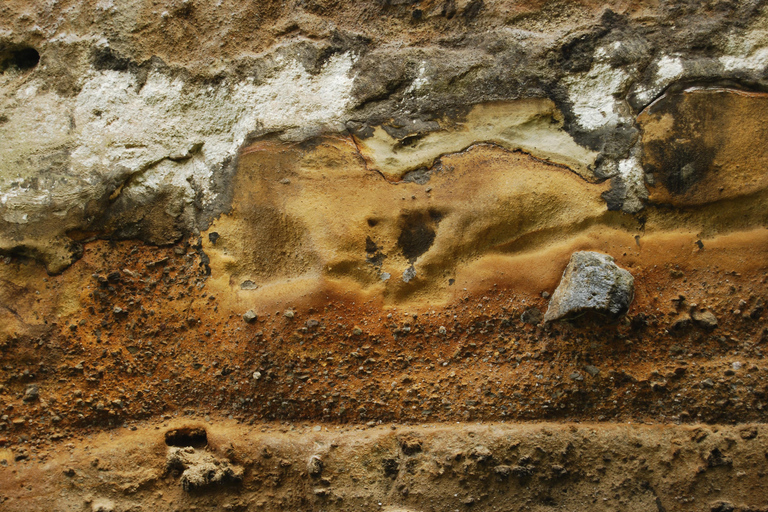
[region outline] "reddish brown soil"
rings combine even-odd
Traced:
[[[761,305],[766,299],[764,263],[742,264],[740,273],[731,271],[727,260],[713,243],[707,268],[689,264],[653,265],[620,257],[616,260],[631,269],[639,286],[628,318],[610,325],[590,318],[543,327],[523,323],[519,317],[526,307],[546,308],[546,300],[531,290],[514,292],[500,284],[479,293],[465,292],[447,306],[428,308],[390,308],[332,289],[265,311],[250,325],[206,287],[206,268],[192,247],[155,248],[132,242],[94,242],[71,271],[83,277],[79,304],[70,315],[55,316],[65,306],[28,299],[39,283],[51,298],[64,293],[63,276],[53,277],[20,260],[5,263],[30,283],[18,296],[19,319],[38,317],[36,324],[26,323],[2,345],[2,442],[6,447],[47,446],[76,434],[124,425],[155,416],[211,415],[245,422],[310,420],[330,423],[501,420],[720,422],[762,421],[765,417],[767,365],[764,360],[766,336]],[[707,332],[684,318],[692,303],[705,305],[719,317],[719,327]],[[39,399],[25,402],[22,397],[30,383],[39,385]],[[765,245],[757,243],[751,256],[761,255]]]
[[[766,426],[749,424],[733,427],[615,424],[492,423],[480,424],[428,424],[412,427],[399,425],[371,427],[345,425],[275,424],[243,426],[232,420],[195,420],[179,418],[162,422],[148,422],[95,435],[80,435],[54,449],[44,465],[34,461],[31,448],[25,457],[0,467],[0,502],[4,511],[55,510],[59,511],[298,510],[430,511],[477,510],[715,511],[766,511],[768,463],[765,456]],[[209,460],[213,466],[232,468],[232,478],[187,492],[180,485],[190,475],[172,462],[176,448],[165,446],[166,433],[190,426],[206,432],[208,445],[182,449],[189,456]]]

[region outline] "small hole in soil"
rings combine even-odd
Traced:
[[[39,62],[40,58],[38,51],[33,48],[24,48],[0,53],[0,71],[4,72],[7,68],[16,68],[20,70],[25,71],[36,67]]]
[[[207,433],[204,428],[196,427],[189,427],[170,430],[165,433],[165,442],[167,446],[184,447],[192,447],[199,448],[207,445]]]

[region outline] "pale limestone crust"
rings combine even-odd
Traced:
[[[34,142],[36,151],[50,152],[68,145],[71,162],[70,173],[84,178],[112,172],[121,174],[144,173],[133,185],[145,189],[159,189],[164,183],[183,187],[193,194],[188,182],[193,179],[208,196],[206,180],[211,174],[210,169],[233,157],[248,134],[258,129],[270,131],[301,127],[308,129],[341,120],[349,100],[351,55],[343,55],[331,58],[318,76],[311,76],[294,61],[283,62],[263,84],[255,84],[250,80],[213,86],[195,86],[179,78],[172,78],[159,71],[152,71],[142,84],[133,73],[112,70],[95,72],[84,81],[80,93],[73,101],[51,93],[37,94],[38,84],[33,83],[18,91],[13,125],[2,130],[7,141],[2,150],[3,162],[8,165]],[[29,177],[37,170],[9,166],[2,174],[5,185],[0,200],[5,204],[25,194],[25,188],[9,186],[8,182]],[[164,162],[173,153],[185,153],[194,144],[202,144],[200,158],[182,162]],[[43,197],[48,191],[26,198],[31,203],[44,203]]]
[[[526,99],[509,102],[498,102],[475,106],[460,123],[444,120],[440,127],[410,143],[404,143],[389,135],[382,127],[377,127],[372,136],[358,141],[362,154],[370,163],[370,167],[381,172],[388,180],[397,181],[408,171],[424,167],[431,167],[440,155],[459,152],[478,142],[492,142],[510,150],[521,150],[539,158],[569,167],[582,177],[590,181],[595,179],[592,170],[597,153],[577,144],[562,128],[562,117],[550,99]]]
[[[740,70],[753,71],[764,71],[768,65],[768,17],[765,15],[768,9],[764,7],[760,16],[755,16],[748,30],[744,31],[733,30],[723,36],[725,41],[724,45],[725,55],[720,56],[719,60],[726,71],[736,71]]]
[[[767,18],[765,9],[749,4],[703,15],[650,2],[599,5],[575,1],[555,14],[534,4],[487,1],[413,7],[406,3],[371,4],[361,1],[340,10],[327,3],[150,2],[146,0],[67,3],[8,0],[0,17],[0,225],[0,251],[35,257],[53,273],[62,271],[82,254],[81,242],[87,234],[168,244],[209,227],[211,220],[229,209],[240,150],[261,136],[272,134],[282,141],[314,143],[321,134],[351,132],[368,169],[394,182],[406,179],[409,172],[428,169],[443,155],[458,152],[477,144],[491,143],[564,166],[590,182],[611,179],[613,191],[604,198],[609,208],[635,214],[646,205],[645,173],[637,114],[667,89],[687,80],[732,80],[765,88]],[[16,63],[14,51],[39,51],[39,63]],[[702,53],[689,50],[706,40],[712,42]]]
[[[34,79],[19,85],[10,105],[12,122],[0,124],[0,134],[6,142],[0,149],[0,220],[0,232],[5,232],[0,250],[22,245],[42,254],[51,272],[57,272],[70,264],[63,233],[70,229],[85,228],[112,203],[145,206],[170,193],[174,198],[165,209],[189,229],[194,227],[195,208],[204,208],[217,198],[211,188],[214,176],[234,158],[248,135],[255,131],[285,130],[285,137],[303,137],[327,125],[336,131],[350,101],[352,55],[332,56],[319,72],[312,76],[296,61],[278,55],[269,77],[258,85],[250,78],[234,83],[227,80],[217,85],[193,84],[180,77],[172,77],[162,70],[151,70],[142,81],[131,71],[108,70],[91,72],[84,80],[78,96],[69,99],[51,91],[43,92],[41,83]],[[174,240],[161,238],[150,240],[162,243]]]
[[[566,77],[564,81],[568,88],[569,95],[578,124],[585,130],[592,130],[616,127],[624,117],[620,111],[620,101],[617,96],[629,85],[630,77],[624,70],[612,68],[608,63],[597,62],[588,72],[577,75]]]

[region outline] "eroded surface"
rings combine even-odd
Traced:
[[[460,509],[761,510],[765,456],[762,426],[768,397],[764,323],[768,273],[765,100],[768,20],[761,2],[546,2],[446,1],[394,2],[8,1],[0,7],[0,465],[0,502],[11,510],[44,508],[54,499],[59,510],[286,509],[456,510]],[[542,321],[572,253],[592,250],[609,256],[634,279],[634,297],[625,315]],[[498,421],[547,420],[554,424],[503,426]],[[404,421],[438,426],[389,428]]]
[[[639,121],[643,128],[644,166],[654,182],[649,200],[656,203],[680,206],[696,206],[758,195],[762,196],[768,184],[768,175],[765,171],[767,154],[764,148],[768,133],[762,120],[768,104],[768,95],[731,89],[717,89],[693,88],[677,94],[670,94],[659,99],[640,116]]]
[[[747,424],[738,427],[571,424],[477,424],[406,426],[325,426],[305,424],[248,426],[229,421],[212,423],[196,418],[178,418],[90,437],[87,447],[70,444],[59,455],[46,451],[44,471],[26,457],[0,469],[11,485],[3,491],[3,510],[17,511],[41,508],[60,510],[127,510],[148,508],[159,511],[190,507],[244,510],[345,510],[436,511],[468,508],[519,510],[579,509],[644,511],[649,510],[760,510],[766,500],[763,425]],[[204,461],[213,468],[236,468],[240,473],[236,480],[208,482],[201,487],[185,488],[191,466],[184,470],[175,463],[179,453]],[[207,428],[210,440],[206,447],[168,447],[163,442],[162,431],[184,424]]]

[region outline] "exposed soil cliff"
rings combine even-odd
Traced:
[[[0,459],[0,502],[11,511],[40,507],[56,494],[55,510],[163,510],[201,508],[453,510],[473,506],[485,509],[762,510],[765,451],[761,430],[768,404],[765,310],[768,293],[768,12],[763,2],[335,1],[264,2],[115,0],[94,2],[6,0],[0,7]],[[575,277],[564,269],[584,250],[621,273],[608,308],[595,307],[610,276]],[[189,435],[169,453],[160,436],[173,429],[203,428],[204,441]],[[258,451],[275,441],[285,456]],[[99,460],[91,467],[85,451],[91,442]],[[304,429],[317,443],[307,441],[289,428]],[[136,443],[133,460],[121,454]]]

